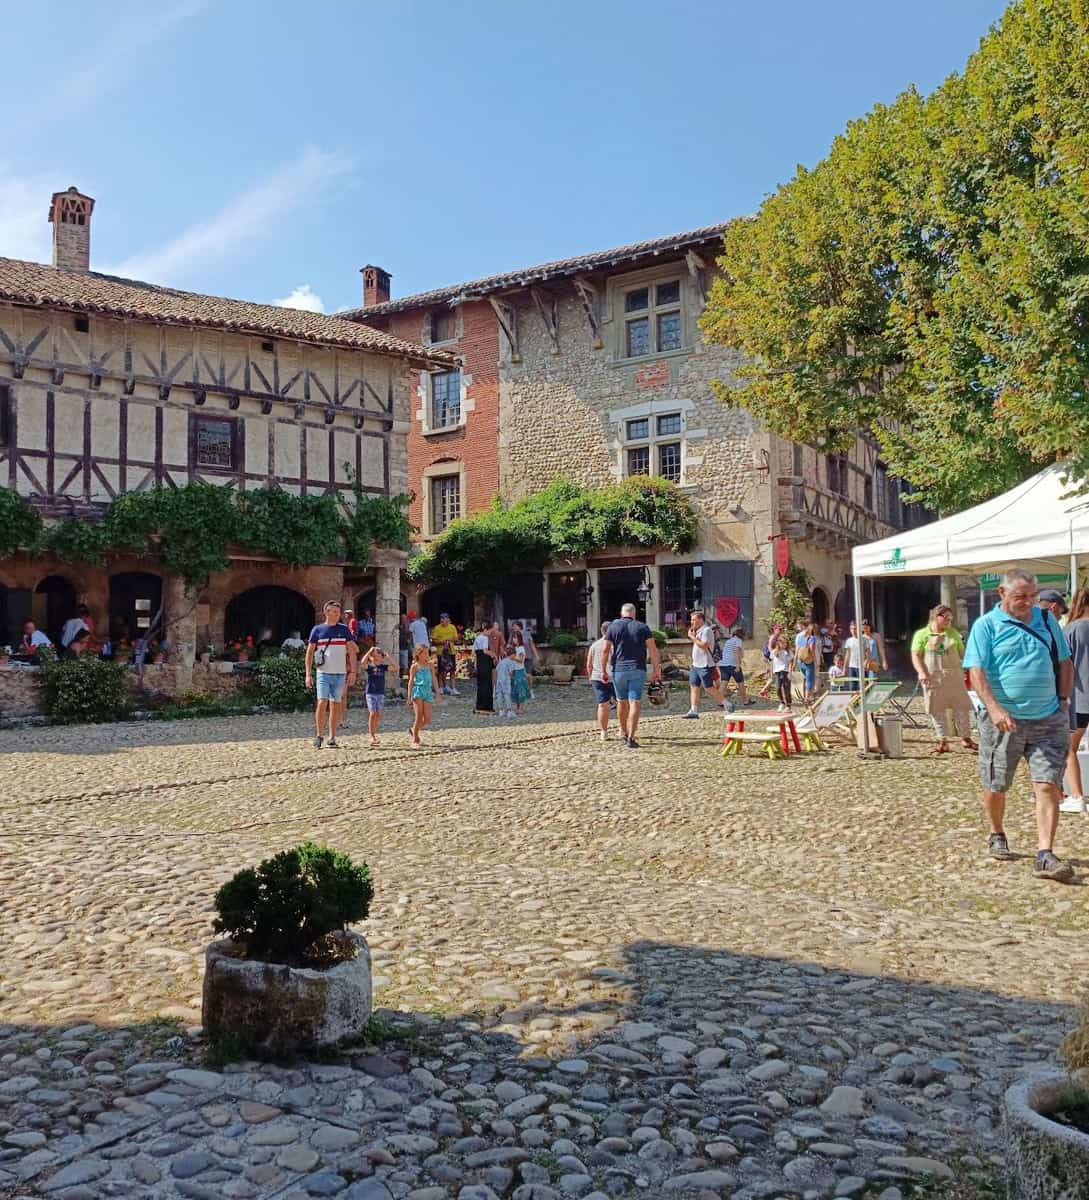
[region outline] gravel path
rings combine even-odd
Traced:
[[[311,749],[305,715],[0,732],[0,1196],[102,1197],[347,1197],[351,1200],[551,1200],[563,1196],[908,1197],[914,1180],[991,1171],[1001,1148],[997,1101],[1012,1074],[1053,1057],[1089,962],[1085,931],[1089,889],[1032,879],[1033,824],[1027,784],[1019,778],[1007,830],[1022,859],[1001,865],[986,858],[973,755],[928,756],[929,742],[908,731],[904,760],[862,763],[851,747],[782,762],[718,756],[719,719],[653,715],[635,752],[588,732],[592,703],[579,685],[544,689],[522,722],[477,719],[468,696],[442,704],[419,752],[408,747],[406,710],[390,709],[380,749],[367,748],[357,713],[339,751]],[[198,1026],[201,965],[214,889],[236,870],[309,837],[367,860],[378,892],[365,932],[377,964],[375,1042],[334,1063],[202,1068]],[[1089,868],[1089,820],[1063,816],[1058,852]]]

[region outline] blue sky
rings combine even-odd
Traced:
[[[392,272],[395,296],[707,224],[753,210],[796,166],[816,162],[847,121],[912,84],[927,92],[962,64],[1005,5],[998,0],[824,0],[656,0],[506,0],[336,0],[306,5],[280,0],[55,1],[5,12],[5,69],[0,75],[0,255],[49,260],[48,195],[73,183],[96,198],[91,266],[190,289],[264,301],[304,295],[332,310],[360,303],[360,266],[372,261]]]

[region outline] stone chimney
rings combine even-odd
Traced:
[[[62,269],[84,271],[89,270],[89,245],[91,216],[95,201],[91,198],[82,194],[74,187],[69,187],[66,191],[53,194],[48,220],[53,224],[53,265]]]
[[[391,276],[382,268],[372,265],[367,265],[360,270],[363,277],[363,307],[369,307],[389,301]]]

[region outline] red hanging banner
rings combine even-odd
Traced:
[[[778,572],[781,577],[786,575],[790,566],[790,545],[789,540],[785,535],[777,538],[775,546],[775,561]]]

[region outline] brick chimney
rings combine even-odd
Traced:
[[[82,194],[74,187],[69,187],[66,191],[53,194],[48,220],[53,224],[53,265],[62,269],[84,271],[89,270],[89,245],[91,216],[95,201],[91,198]]]
[[[363,307],[369,307],[389,301],[391,276],[382,268],[372,265],[366,265],[360,270],[363,277]]]

